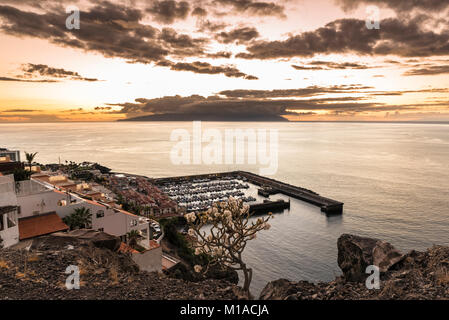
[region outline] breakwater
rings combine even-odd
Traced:
[[[271,194],[281,193],[286,195],[311,204],[320,207],[321,211],[330,215],[343,213],[343,207],[344,203],[328,198],[322,196],[311,190],[292,185],[285,183],[249,172],[243,171],[233,171],[227,172],[175,177],[153,179],[153,183],[159,186],[164,186],[162,185],[175,182],[177,183],[197,181],[201,181],[207,179],[221,179],[240,178],[260,187],[262,189],[269,189]]]

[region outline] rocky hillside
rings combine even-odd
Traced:
[[[342,276],[329,283],[321,283],[315,284],[305,281],[294,282],[283,279],[271,282],[265,287],[261,294],[260,299],[278,299],[299,300],[310,299],[314,300],[333,299],[449,299],[449,247],[435,246],[424,252],[412,251],[403,255],[390,244],[381,240],[366,238],[344,234],[338,240],[338,263],[343,272]],[[380,273],[380,289],[367,289],[365,282],[369,274],[364,273],[368,265],[375,265],[379,267]]]
[[[224,280],[207,280],[195,283],[169,278],[160,273],[154,273],[141,272],[128,255],[116,252],[120,244],[119,239],[100,232],[96,232],[86,235],[76,233],[70,235],[58,234],[42,237],[33,241],[29,250],[9,249],[0,249],[0,299],[139,299],[236,299],[234,292],[238,292],[238,288]],[[80,270],[80,290],[66,290],[65,283],[68,276],[65,271],[69,265],[77,265]]]
[[[239,288],[225,280],[207,280],[196,282],[174,279],[160,273],[149,273],[140,271],[130,257],[117,251],[120,245],[119,239],[100,232],[79,231],[68,234],[61,233],[43,237],[33,240],[26,249],[0,249],[0,299],[126,299],[219,299],[234,300],[242,297]],[[403,255],[390,244],[380,240],[359,237],[351,235],[342,235],[338,241],[338,263],[344,274],[331,282],[314,284],[304,281],[294,282],[283,279],[269,283],[261,293],[261,299],[287,299],[292,300],[319,299],[449,299],[449,248],[440,246],[433,247],[424,252],[412,251]],[[64,270],[71,265],[77,265],[80,269],[81,290],[67,290],[65,284],[67,277]],[[368,276],[365,272],[368,265],[380,266],[380,289],[367,289],[365,281]]]

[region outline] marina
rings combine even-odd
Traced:
[[[206,210],[211,207],[213,203],[225,201],[230,197],[240,199],[244,202],[249,203],[256,201],[256,198],[246,195],[244,191],[245,190],[250,188],[249,184],[233,178],[223,177],[225,178],[219,180],[203,179],[195,179],[181,183],[177,182],[166,182],[160,189],[177,202],[179,206],[185,207],[187,212]]]
[[[187,212],[206,210],[215,202],[224,201],[231,196],[248,203],[254,209],[256,207],[258,212],[264,211],[269,211],[272,206],[276,207],[287,208],[286,205],[279,202],[267,201],[256,203],[256,199],[253,195],[249,195],[244,191],[250,188],[249,183],[258,187],[257,195],[267,198],[271,195],[282,194],[311,204],[320,207],[321,211],[330,215],[342,215],[344,203],[324,197],[311,190],[295,186],[248,172],[242,171],[227,172],[199,175],[173,177],[167,178],[153,179],[153,183],[174,200],[182,207],[185,207]]]

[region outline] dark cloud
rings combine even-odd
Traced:
[[[211,74],[224,74],[229,77],[238,77],[253,80],[258,77],[245,74],[230,66],[214,66],[199,62],[190,63],[178,62],[168,62],[167,58],[181,60],[188,57],[223,58],[229,58],[233,55],[229,52],[207,52],[206,48],[210,40],[203,38],[193,38],[186,34],[181,34],[172,28],[158,29],[140,22],[144,16],[141,11],[105,1],[101,1],[87,10],[81,12],[81,29],[70,31],[65,28],[65,12],[49,12],[42,14],[24,11],[10,6],[0,6],[0,31],[17,36],[27,36],[45,39],[59,45],[100,53],[106,57],[116,57],[125,59],[130,63],[154,63],[159,66],[169,67],[174,70]],[[40,72],[58,77],[70,76],[77,80],[92,81],[97,79],[84,78],[73,72],[53,68],[43,65],[30,67],[33,71]]]
[[[112,110],[112,107],[95,107],[95,110],[98,111],[107,111]]]
[[[198,21],[198,31],[201,32],[210,32],[214,33],[224,29],[228,26],[226,23],[220,22],[213,22],[209,20],[208,20],[203,19]]]
[[[180,71],[188,71],[201,74],[223,74],[228,77],[235,78],[243,78],[247,80],[257,80],[258,78],[254,76],[246,74],[240,71],[234,66],[214,66],[209,63],[205,62],[196,61],[192,62],[177,62],[177,63],[166,60],[158,63],[159,67],[160,66],[170,67],[171,70]]]
[[[0,4],[9,4],[16,5],[18,4],[41,9],[56,8],[61,6],[62,4],[67,3],[67,0],[0,0]],[[69,4],[76,4],[81,0],[71,0]]]
[[[33,80],[17,78],[4,77],[0,77],[0,81],[7,82],[18,82],[35,83],[55,83],[60,81],[54,80]]]
[[[412,90],[392,91],[373,91],[369,93],[369,95],[374,96],[401,96],[405,94],[424,93],[445,93],[449,92],[449,89],[445,88],[433,88],[435,89],[430,89]]]
[[[322,67],[316,67],[306,66],[292,65],[292,66],[294,69],[303,71],[303,70],[307,71],[316,70],[328,70]]]
[[[131,63],[148,63],[160,61],[169,55],[186,56],[196,56],[204,51],[205,40],[195,40],[186,35],[180,35],[170,29],[159,30],[151,26],[139,22],[143,16],[139,10],[108,2],[103,0],[93,7],[80,13],[82,18],[80,30],[67,30],[65,24],[66,16],[64,11],[52,12],[41,14],[21,10],[8,6],[0,6],[0,31],[20,37],[27,36],[46,39],[55,44],[100,53],[106,57],[120,57]]]
[[[313,61],[306,64],[310,66],[306,66],[292,65],[292,67],[298,70],[334,70],[355,69],[366,69],[371,68],[366,65],[357,63],[349,62],[339,63],[327,61]]]
[[[317,54],[352,53],[367,55],[394,55],[406,57],[449,55],[449,29],[438,33],[431,31],[426,31],[421,28],[419,19],[408,20],[391,18],[382,20],[380,29],[367,29],[365,21],[354,19],[343,19],[337,20],[315,30],[291,36],[287,40],[269,41],[259,41],[247,47],[247,53],[239,53],[237,57],[249,59],[266,59],[300,57],[311,57]]]
[[[309,97],[329,93],[358,93],[362,90],[373,89],[373,87],[359,85],[355,84],[356,85],[339,85],[327,87],[317,86],[310,86],[305,88],[295,89],[286,89],[264,90],[250,90],[246,89],[226,90],[220,92],[217,94],[230,98],[252,98],[263,99],[270,98],[293,97]]]
[[[239,44],[248,42],[259,37],[260,35],[256,28],[252,27],[243,27],[241,28],[237,28],[227,32],[224,31],[217,34],[216,36],[216,40],[222,43],[228,44],[231,43],[237,42]]]
[[[23,66],[22,70],[25,74],[20,78],[33,78],[37,76],[58,78],[62,78],[67,79],[79,81],[95,82],[99,81],[99,79],[82,77],[79,73],[65,70],[66,69],[49,67],[48,65],[40,64],[27,64]]]
[[[71,119],[66,119],[57,115],[51,114],[2,114],[0,111],[0,122],[12,122],[16,121],[21,122],[43,122],[41,123],[50,122],[57,122],[65,120],[69,120]]]
[[[184,1],[179,2],[171,0],[165,0],[163,1],[153,1],[149,8],[148,7],[146,11],[150,13],[156,21],[161,22],[167,24],[171,24],[177,20],[181,20],[185,19],[188,15],[190,11],[190,6],[188,2]],[[198,14],[198,11],[195,12]]]
[[[106,23],[113,23],[117,21],[122,21],[130,23],[133,22],[139,22],[145,15],[138,9],[132,8],[118,4],[113,3],[108,1],[92,1],[92,4],[97,4],[92,8],[88,11],[82,12],[82,20],[95,21],[100,21]]]
[[[432,66],[430,66],[419,68],[421,67],[415,68],[407,71],[402,75],[409,76],[425,76],[434,75],[449,74],[449,65],[436,65]]]
[[[232,7],[234,12],[241,13],[263,16],[272,16],[285,17],[284,9],[286,9],[281,5],[279,5],[274,2],[265,2],[249,0],[213,0],[212,3],[221,6],[227,6]]]
[[[207,16],[207,10],[201,7],[197,7],[191,12],[192,16],[203,17]]]
[[[410,109],[413,107],[402,108],[398,106],[387,106],[378,103],[364,102],[359,101],[364,99],[356,97],[340,99],[305,99],[301,100],[295,99],[268,100],[252,99],[237,99],[221,98],[216,96],[206,97],[195,95],[187,97],[175,96],[166,97],[155,99],[137,99],[135,103],[116,104],[123,109],[118,113],[123,113],[130,117],[136,117],[151,114],[162,114],[169,115],[171,114],[208,115],[212,114],[225,117],[242,115],[260,118],[261,114],[275,116],[284,116],[290,114],[295,110],[307,111],[324,110],[331,112],[353,112],[355,113],[373,111],[389,111],[401,109]]]
[[[79,108],[77,109],[71,109],[67,110],[67,112],[74,113],[79,113],[84,111],[84,110],[83,108]]]
[[[170,45],[171,49],[170,56],[175,56],[180,58],[192,56],[202,56],[206,54],[203,49],[203,47],[209,40],[198,38],[200,39],[194,39],[189,36],[185,34],[178,34],[174,29],[170,28],[163,28],[158,38],[165,43]]]
[[[232,52],[223,51],[219,51],[221,52],[211,53],[206,54],[206,57],[211,58],[231,58],[232,56]]]
[[[252,115],[256,118],[263,114],[280,116],[287,115],[296,110],[311,112],[318,110],[324,110],[330,112],[351,112],[355,113],[379,111],[389,111],[411,109],[416,108],[416,105],[398,106],[390,106],[369,101],[371,87],[356,85],[343,85],[339,86],[321,87],[315,86],[297,89],[263,90],[229,90],[220,92],[216,95],[207,97],[196,95],[186,97],[176,96],[169,96],[153,99],[141,98],[129,103],[117,104],[109,104],[112,106],[121,107],[121,111],[111,111],[111,113],[119,113],[126,114],[128,118],[151,114],[177,115],[186,114],[208,115],[213,114],[226,116],[244,114],[245,116]],[[346,94],[346,96],[334,97],[319,97],[328,94]],[[359,95],[353,96],[347,96],[354,93]]]
[[[355,9],[363,4],[368,4],[385,6],[399,11],[410,11],[414,9],[418,9],[426,11],[439,11],[449,7],[449,2],[446,0],[337,0],[336,2],[340,4],[346,11]]]
[[[39,112],[39,110],[27,109],[7,109],[9,110],[4,110],[1,112],[8,113],[28,113]]]

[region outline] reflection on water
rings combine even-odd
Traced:
[[[401,250],[424,249],[435,244],[449,245],[449,126],[436,124],[342,123],[203,123],[203,128],[250,128],[279,129],[279,170],[273,178],[313,190],[323,195],[345,203],[344,217],[328,217],[316,207],[292,199],[291,210],[276,216],[269,231],[262,231],[256,239],[252,241],[245,252],[245,257],[254,270],[253,291],[256,295],[267,281],[283,278],[298,280],[322,281],[331,279],[340,272],[337,263],[337,238],[344,232],[379,238],[389,241]],[[258,172],[258,167],[247,165],[217,165],[209,166],[199,165],[177,166],[171,164],[169,154],[173,145],[169,138],[172,130],[182,128],[191,130],[192,123],[110,123],[0,124],[0,146],[31,152],[39,151],[37,160],[45,163],[58,161],[59,155],[62,160],[85,161],[95,161],[111,167],[115,170],[158,177],[226,171],[239,169]]]

